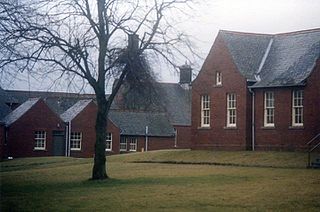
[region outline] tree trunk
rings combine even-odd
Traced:
[[[97,99],[98,109],[95,128],[96,132],[95,154],[94,157],[94,164],[92,172],[92,180],[100,180],[108,178],[106,170],[106,158],[105,154],[106,142],[105,144],[106,138],[107,121],[107,117],[108,111],[107,102],[105,99],[105,95],[102,96],[102,97],[97,94]]]

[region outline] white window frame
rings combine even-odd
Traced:
[[[231,93],[227,94],[227,127],[236,127],[236,94],[234,93]]]
[[[216,85],[222,85],[222,73],[220,72],[216,72]]]
[[[208,95],[202,95],[201,98],[201,127],[210,127],[210,96]]]
[[[138,151],[137,150],[137,142],[138,144],[137,138],[130,138],[129,151],[134,152]]]
[[[264,126],[267,127],[274,127],[275,125],[275,103],[274,92],[270,91],[266,91],[265,93],[264,91]],[[271,119],[272,121],[272,122],[270,121]]]
[[[105,151],[112,151],[112,133],[107,132],[106,134],[106,147]],[[107,144],[110,143],[109,147],[108,149],[108,145]]]
[[[127,138],[126,137],[124,138],[120,138],[120,144],[119,145],[120,151],[127,151]],[[125,144],[125,148],[121,148],[124,146]],[[123,141],[125,142],[122,142]]]
[[[303,121],[304,123],[303,116],[304,107],[303,104],[304,94],[303,90],[293,90],[292,95],[292,126],[303,126]]]
[[[75,151],[79,151],[81,150],[82,142],[82,132],[71,132],[70,139],[70,150]],[[79,145],[75,145],[77,147],[74,147],[74,146],[75,142],[79,142]]]
[[[35,131],[34,136],[34,142],[35,140],[34,146],[34,150],[45,150],[46,148],[46,131],[37,130],[39,131]],[[39,145],[37,144],[41,144],[40,143],[44,145]]]

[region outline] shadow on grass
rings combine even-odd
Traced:
[[[274,168],[293,169],[304,169],[308,167],[289,166],[285,166],[269,165],[251,164],[245,164],[229,163],[211,162],[197,162],[179,161],[152,161],[148,160],[146,161],[133,161],[130,163],[148,163],[163,164],[188,165],[203,165],[222,166],[226,166],[243,167],[262,168]]]
[[[248,181],[251,179],[246,176],[215,175],[214,175],[209,175],[205,176],[181,177],[142,177],[126,179],[122,179],[110,178],[103,180],[87,180],[75,182],[36,182],[27,184],[11,182],[6,184],[3,184],[1,188],[1,194],[20,193],[43,193],[62,192],[76,190],[81,190],[100,189],[114,187],[119,187],[120,190],[124,187],[135,187],[159,185],[165,185],[184,186],[187,184],[195,184],[199,183],[204,184],[220,185],[227,184],[232,184],[237,183],[243,181]]]

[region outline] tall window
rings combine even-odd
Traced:
[[[108,151],[112,151],[112,133],[108,133],[107,131],[106,136],[106,149],[104,150]]]
[[[202,95],[204,96],[201,96],[201,127],[209,127],[210,125],[210,96],[206,95]]]
[[[37,150],[45,150],[46,146],[46,132],[44,131],[35,131],[35,138],[34,136],[35,142],[34,149]]]
[[[292,125],[295,126],[303,126],[303,90],[295,90],[294,92],[293,90],[292,107]]]
[[[233,93],[229,94],[227,94],[227,126],[230,127],[235,127],[236,125],[236,95]]]
[[[130,151],[137,151],[137,138],[130,138]]]
[[[125,137],[121,137],[120,142],[120,151],[127,151],[127,139]]]
[[[216,85],[222,85],[222,73],[220,72],[216,72]]]
[[[274,93],[272,92],[265,92],[264,95],[264,126],[269,127],[273,127],[274,125],[274,109],[275,111],[274,102]]]
[[[81,149],[82,133],[80,132],[71,132],[70,143],[70,149],[73,150],[81,150]]]

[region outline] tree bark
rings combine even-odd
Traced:
[[[97,96],[98,109],[95,128],[96,130],[96,140],[95,147],[94,164],[92,172],[92,180],[100,180],[108,178],[106,170],[106,158],[105,154],[106,142],[105,144],[106,136],[107,122],[108,106],[105,95],[102,95],[97,93],[96,98]]]

